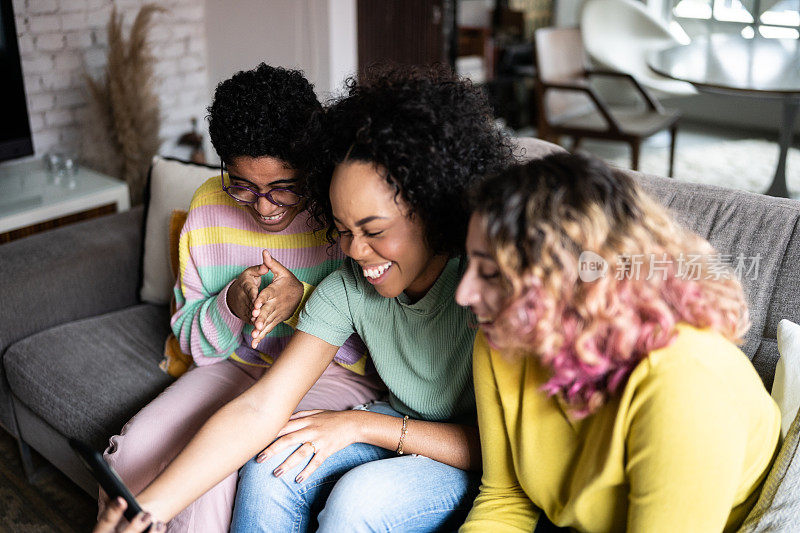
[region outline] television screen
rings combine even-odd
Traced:
[[[12,0],[0,0],[0,81],[0,142],[0,161],[33,154],[33,147],[31,137],[23,79],[18,48],[15,22],[12,4]]]

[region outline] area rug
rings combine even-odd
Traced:
[[[762,193],[768,189],[774,175],[780,150],[776,143],[763,140],[740,140],[724,141],[681,147],[679,136],[676,149],[674,178],[682,180]],[[668,149],[644,147],[640,160],[640,168],[642,172],[665,176],[668,168]],[[800,149],[790,148],[787,160],[786,172],[788,189],[793,197],[800,198]],[[630,168],[630,155],[624,155],[607,161],[612,164],[624,168]]]
[[[95,521],[96,505],[94,501],[60,472],[51,467],[42,469],[34,484],[30,484],[25,478],[19,458],[16,442],[12,436],[0,428],[0,532],[29,533],[74,533],[90,531]],[[46,462],[37,455],[33,460],[40,466]]]

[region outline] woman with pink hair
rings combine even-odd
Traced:
[[[741,285],[708,242],[678,225],[666,210],[642,192],[630,177],[611,170],[597,160],[563,153],[518,166],[480,184],[467,239],[468,267],[455,296],[459,303],[474,310],[481,329],[474,351],[474,375],[483,460],[482,488],[461,531],[532,531],[540,520],[580,531],[731,531],[737,529],[755,503],[779,443],[780,414],[744,353],[737,346],[750,323]]]

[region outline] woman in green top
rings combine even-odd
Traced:
[[[450,528],[462,521],[477,490],[480,455],[471,378],[471,356],[475,330],[469,327],[471,314],[454,302],[468,215],[463,199],[465,190],[481,175],[497,171],[511,161],[509,142],[494,129],[488,105],[480,90],[442,70],[394,70],[370,75],[349,85],[349,94],[321,115],[322,130],[326,135],[320,167],[334,173],[316,172],[308,193],[322,220],[338,233],[348,262],[319,285],[305,306],[296,334],[272,368],[250,389],[216,413],[168,468],[138,498],[156,520],[166,520],[226,475],[240,467],[264,445],[279,437],[243,469],[232,529],[303,530],[318,520],[320,531],[431,530]],[[298,413],[288,420],[297,403],[329,363],[348,333],[356,330],[367,345],[378,372],[390,391],[389,403],[363,411]]]

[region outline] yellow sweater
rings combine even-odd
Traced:
[[[770,467],[779,442],[780,414],[747,357],[733,344],[715,332],[679,325],[677,338],[667,347],[654,351],[635,368],[621,394],[590,416],[581,420],[570,419],[558,401],[539,391],[548,375],[533,357],[513,362],[488,347],[482,334],[475,339],[474,376],[483,458],[483,474],[480,492],[461,532],[533,531],[541,508],[554,524],[588,532],[731,531],[740,525],[755,502],[761,484]]]

